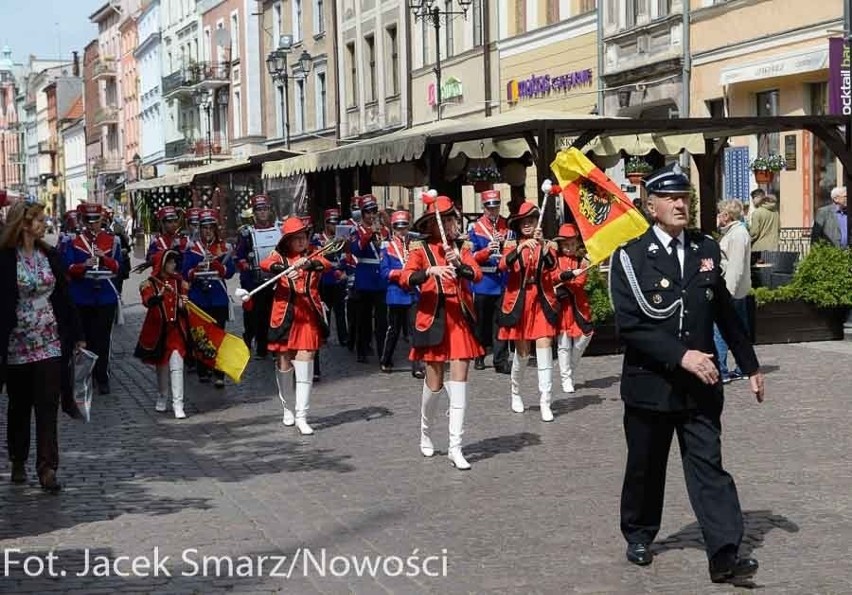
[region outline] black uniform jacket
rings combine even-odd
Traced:
[[[618,334],[625,348],[621,389],[622,399],[630,406],[661,411],[681,411],[708,406],[722,406],[722,385],[709,386],[679,366],[684,354],[691,349],[714,354],[713,323],[717,324],[743,373],[749,375],[757,371],[759,364],[744,328],[734,309],[720,269],[720,247],[713,239],[691,230],[685,232],[683,279],[679,281],[675,263],[651,227],[645,234],[616,250],[611,260],[610,289]],[[679,307],[666,319],[655,319],[655,314],[643,310],[634,294],[621,261],[622,254],[628,255],[634,271],[637,288],[651,309],[663,310],[682,297],[682,321]]]

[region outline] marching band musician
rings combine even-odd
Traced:
[[[399,337],[405,327],[410,324],[409,313],[411,306],[416,300],[416,292],[404,289],[400,285],[399,280],[409,255],[409,243],[410,213],[406,210],[398,210],[392,214],[390,221],[393,232],[393,236],[382,251],[381,274],[388,284],[386,297],[388,326],[382,351],[380,364],[382,372],[391,372],[393,368],[393,357]],[[419,360],[411,360],[411,375],[420,380],[426,375]]]
[[[271,198],[263,193],[251,198],[254,225],[242,226],[239,231],[236,250],[237,268],[240,272],[240,286],[250,292],[267,278],[260,268],[260,262],[267,254],[260,254],[261,246],[255,246],[256,231],[260,231],[280,239],[271,207]],[[244,333],[243,338],[249,348],[255,342],[257,359],[265,359],[268,352],[267,343],[268,327],[271,314],[274,288],[271,286],[253,295],[252,308],[243,308]]]
[[[477,319],[477,338],[484,348],[492,347],[493,363],[496,372],[510,374],[510,366],[508,362],[508,343],[498,338],[497,313],[499,309],[499,300],[505,285],[506,274],[498,269],[505,240],[512,239],[514,233],[509,229],[507,220],[499,215],[501,198],[498,190],[488,190],[481,193],[481,201],[484,213],[469,229],[469,238],[473,245],[474,256],[483,273],[482,280],[473,286],[474,297]],[[474,369],[485,369],[484,356],[475,360]]]
[[[281,229],[282,237],[277,247],[261,264],[261,270],[276,275],[293,268],[276,283],[269,333],[269,350],[276,354],[276,377],[280,399],[284,410],[283,423],[287,426],[295,425],[302,435],[309,435],[315,432],[306,421],[314,375],[314,357],[328,335],[328,325],[319,292],[319,279],[322,271],[330,269],[332,264],[321,256],[310,256],[307,251],[309,247],[308,230],[299,217],[288,217]],[[286,405],[292,393],[294,375],[295,379],[295,415]]]
[[[424,196],[427,210],[415,223],[415,230],[428,234],[426,241],[413,242],[404,268],[399,278],[400,285],[407,290],[419,288],[415,322],[411,332],[412,348],[409,356],[411,360],[421,360],[427,363],[421,401],[421,431],[420,450],[424,457],[434,456],[434,447],[431,436],[435,423],[440,392],[445,386],[449,399],[449,439],[448,458],[457,469],[468,470],[470,465],[463,455],[461,446],[467,398],[467,383],[470,360],[483,355],[483,350],[475,337],[473,303],[470,283],[480,281],[482,274],[467,243],[456,241],[460,234],[460,223],[452,200],[445,196]],[[436,216],[441,217],[447,240],[452,245],[444,245]],[[450,380],[444,382],[444,372],[449,363]]]
[[[354,351],[357,342],[358,330],[356,306],[357,302],[357,291],[355,287],[355,271],[356,259],[352,253],[351,246],[346,250],[346,259],[350,265],[350,271],[346,283],[346,291],[345,306],[347,322],[347,348],[350,352]],[[350,226],[354,230],[361,223],[360,199],[359,195],[352,198],[350,205],[351,209],[351,217],[341,222],[342,225]]]
[[[324,272],[320,280],[319,290],[321,298],[330,312],[333,312],[337,335],[340,345],[345,346],[348,342],[348,336],[345,306],[346,290],[348,278],[348,266],[346,254],[339,254],[327,258],[333,264],[332,269]],[[315,234],[312,243],[319,248],[336,238],[336,227],[340,222],[340,211],[336,208],[330,208],[323,211],[324,231]]]
[[[140,292],[143,304],[147,310],[134,355],[146,363],[155,366],[157,376],[158,394],[155,411],[166,412],[170,395],[175,417],[180,420],[186,417],[184,410],[184,360],[187,354],[189,342],[189,321],[186,309],[189,286],[181,277],[179,271],[181,256],[179,252],[171,249],[155,254],[152,275],[140,284]]]
[[[365,363],[370,349],[371,336],[375,336],[376,353],[378,354],[383,346],[387,325],[387,316],[385,298],[387,283],[380,275],[380,257],[382,244],[389,239],[389,231],[380,224],[377,218],[378,205],[374,195],[365,195],[360,198],[361,223],[356,227],[350,245],[351,253],[357,260],[354,276],[356,296],[355,305],[356,310],[355,317],[358,325],[356,350],[358,363]]]
[[[199,239],[188,245],[183,256],[183,276],[190,284],[189,299],[201,309],[215,319],[219,327],[224,329],[229,316],[230,300],[225,281],[234,275],[235,267],[231,247],[218,237],[218,215],[214,209],[203,208],[199,216]],[[199,362],[197,367],[199,382],[210,382],[211,369]],[[224,388],[224,373],[215,369],[213,373],[216,388]]]
[[[122,219],[120,216],[116,216],[112,209],[105,207],[104,214],[103,229],[114,236],[119,244],[120,256],[119,262],[120,264],[119,273],[114,281],[119,296],[122,295],[124,281],[129,278],[131,267],[130,251],[131,247],[130,240]]]
[[[157,234],[152,240],[148,248],[146,255],[146,262],[150,265],[153,261],[153,256],[158,252],[170,249],[175,249],[182,251],[186,249],[187,241],[178,234],[179,226],[179,215],[177,209],[172,206],[165,206],[158,209],[157,216],[161,229],[161,233]]]
[[[500,325],[499,339],[515,341],[515,352],[511,369],[511,409],[518,414],[524,411],[521,388],[532,344],[534,341],[537,364],[540,397],[541,419],[546,422],[553,421],[553,414],[550,408],[552,387],[552,340],[556,333],[560,304],[556,298],[551,272],[556,264],[556,256],[552,246],[544,241],[541,229],[537,227],[540,209],[531,202],[524,202],[517,213],[508,219],[511,226],[515,226],[519,240],[506,243],[503,257],[500,263],[500,270],[508,271],[507,286],[501,303],[498,320]]]
[[[70,210],[65,212],[62,228],[57,240],[57,251],[62,254],[68,242],[73,240],[79,232],[80,225],[77,210]]]
[[[113,279],[119,272],[119,246],[112,235],[102,230],[102,205],[82,202],[78,208],[78,217],[83,221],[83,230],[67,244],[62,256],[70,279],[70,288],[72,299],[78,308],[88,349],[98,356],[93,375],[101,394],[110,394],[109,367],[112,326],[115,319],[119,298]]]
[[[555,271],[557,289],[556,294],[561,303],[561,314],[558,326],[557,355],[561,378],[563,393],[575,393],[574,382],[576,371],[583,353],[591,340],[593,332],[590,304],[584,287],[588,276],[582,269],[584,255],[579,230],[575,224],[567,223],[561,226],[554,240],[558,245],[557,265]]]
[[[199,219],[202,208],[198,207],[189,207],[185,213],[185,221],[186,227],[183,234],[184,240],[184,246],[198,239],[199,229]]]

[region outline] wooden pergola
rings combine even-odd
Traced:
[[[572,146],[582,147],[600,135],[614,136],[651,133],[659,136],[695,133],[703,134],[705,141],[704,154],[692,154],[699,176],[699,197],[719,197],[715,175],[721,154],[729,138],[775,132],[808,131],[822,140],[842,163],[848,186],[852,186],[852,150],[845,137],[844,127],[849,120],[842,116],[781,116],[774,117],[687,118],[677,119],[578,118],[536,119],[509,124],[495,122],[494,126],[488,126],[488,119],[478,120],[477,125],[465,130],[457,130],[430,135],[427,140],[425,158],[430,181],[434,185],[440,185],[453,144],[487,138],[497,140],[524,139],[527,143],[536,168],[539,184],[551,176],[550,165],[557,152],[556,139],[563,136],[575,137]],[[716,200],[701,200],[700,224],[705,233],[714,230],[716,225]]]

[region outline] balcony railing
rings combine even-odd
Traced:
[[[56,142],[53,138],[46,141],[38,141],[38,152],[41,154],[48,154],[56,152]]]
[[[104,57],[95,61],[93,68],[93,79],[96,79],[104,77],[115,77],[117,72],[115,59],[110,57]]]
[[[230,83],[230,65],[223,62],[202,62],[189,66],[193,81],[198,85],[215,87],[228,84]]]
[[[116,157],[99,157],[94,160],[93,167],[94,174],[107,173],[114,173],[121,172],[125,169],[122,160]]]
[[[94,120],[95,125],[99,125],[118,124],[118,108],[114,106],[105,106],[97,109],[95,113]]]
[[[181,156],[187,153],[190,145],[184,138],[180,140],[166,143],[165,148],[165,158],[167,159]]]

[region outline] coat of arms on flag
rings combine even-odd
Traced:
[[[596,264],[608,258],[622,244],[643,234],[649,227],[648,221],[634,206],[622,190],[597,167],[579,149],[571,148],[559,153],[550,166],[561,186],[564,201],[573,214],[587,249],[591,264]]]
[[[250,353],[243,340],[226,332],[217,325],[214,319],[192,302],[187,303],[193,346],[193,356],[207,366],[222,371],[235,382],[239,382],[250,358]]]

